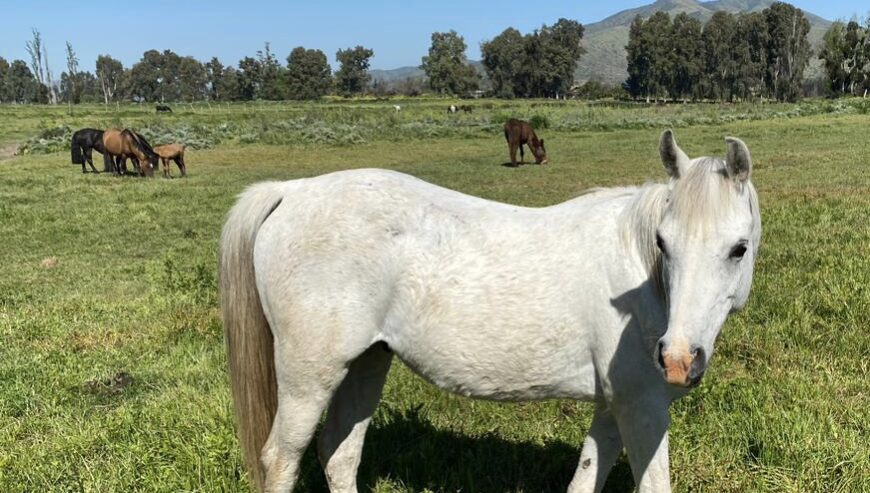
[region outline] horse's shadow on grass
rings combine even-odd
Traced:
[[[392,412],[371,426],[367,434],[358,481],[361,491],[370,491],[381,479],[386,479],[411,491],[503,493],[520,491],[529,492],[565,492],[578,464],[580,448],[561,441],[554,441],[543,444],[510,441],[492,434],[476,437],[459,434],[453,431],[436,428],[415,408],[404,413]],[[316,446],[312,442],[303,461],[300,483],[296,491],[329,491],[315,452]],[[623,456],[612,469],[604,492],[631,492],[634,486],[628,462]]]

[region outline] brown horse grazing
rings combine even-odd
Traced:
[[[466,113],[472,113],[473,110],[472,106],[468,105],[462,105],[458,108],[462,111]]]
[[[173,144],[160,145],[153,148],[154,152],[161,158],[163,166],[163,173],[165,178],[171,178],[170,164],[169,161],[171,160],[175,162],[179,169],[182,177],[186,177],[186,166],[184,159],[185,146],[177,143],[171,143]]]
[[[130,157],[141,176],[153,177],[154,170],[159,164],[159,157],[143,137],[128,129],[121,130],[117,129],[106,129],[103,134],[103,145],[105,149],[104,158],[107,164],[111,161],[114,173],[120,175],[126,173],[126,159]]]
[[[544,139],[538,139],[531,125],[527,122],[515,119],[509,119],[504,126],[504,134],[509,147],[511,166],[517,167],[516,154],[518,147],[520,152],[520,162],[522,163],[524,158],[523,145],[528,145],[535,157],[535,164],[547,164],[548,160],[544,144]]]

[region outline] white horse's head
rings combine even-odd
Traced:
[[[654,359],[669,384],[686,387],[693,386],[700,382],[712,354],[714,343],[728,314],[742,307],[747,302],[753,275],[753,268],[760,241],[761,225],[757,195],[750,179],[752,163],[748,148],[740,139],[726,138],[726,160],[706,157],[691,160],[677,145],[672,131],[666,130],[661,137],[660,152],[664,166],[671,178],[667,200],[656,235],[656,242],[661,254],[662,284],[668,303],[668,328],[656,345]]]

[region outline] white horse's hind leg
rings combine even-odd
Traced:
[[[582,450],[579,464],[572,481],[568,489],[568,493],[583,493],[600,492],[603,488],[610,470],[622,448],[622,442],[616,422],[610,412],[599,408],[596,412]]]
[[[276,350],[276,373],[278,384],[278,407],[270,434],[261,454],[261,460],[265,473],[265,484],[264,488],[266,493],[291,493],[297,481],[300,460],[311,440],[322,414],[346,372],[343,365],[314,359],[299,360],[298,355],[281,354],[288,352]]]
[[[384,344],[376,344],[368,349],[351,364],[347,375],[333,398],[328,411],[326,423],[320,434],[318,441],[318,450],[320,461],[324,469],[331,493],[357,493],[356,482],[357,470],[360,463],[365,434],[380,397],[392,359],[392,353]]]

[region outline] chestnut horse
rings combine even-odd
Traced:
[[[160,145],[153,148],[154,152],[161,158],[163,166],[163,173],[165,178],[171,178],[170,164],[169,161],[174,161],[180,170],[182,178],[186,176],[186,166],[184,159],[185,146],[177,143],[171,143],[173,144]]]
[[[115,173],[119,175],[126,173],[126,159],[130,157],[141,176],[153,177],[154,170],[159,164],[159,157],[144,138],[129,129],[108,129],[103,132],[104,159],[107,165],[111,163]]]

